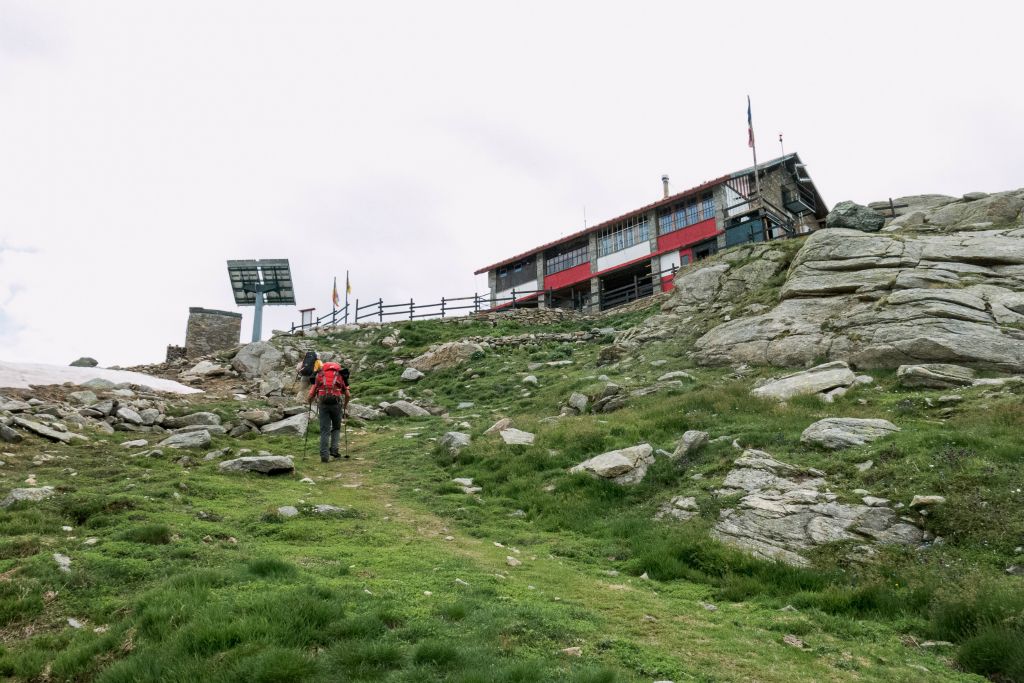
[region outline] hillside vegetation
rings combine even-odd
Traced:
[[[874,383],[858,385],[830,404],[808,395],[780,403],[751,397],[756,382],[778,371],[743,367],[694,367],[687,345],[674,338],[648,339],[624,356],[610,357],[611,330],[598,331],[589,341],[492,344],[456,367],[429,371],[416,382],[402,381],[400,363],[448,340],[632,326],[658,312],[654,309],[585,322],[416,322],[349,330],[288,342],[354,359],[353,393],[364,406],[397,399],[399,392],[439,415],[350,421],[346,460],[320,464],[311,431],[307,453],[300,435],[215,435],[209,448],[145,458],[120,444],[139,435],[121,431],[59,446],[32,438],[3,447],[2,491],[35,484],[55,486],[56,496],[0,508],[0,676],[25,681],[645,681],[915,681],[1024,680],[1024,590],[1007,568],[1023,563],[1024,389],[1020,384],[964,387],[957,403],[939,402],[946,391],[902,388],[891,370],[869,371]],[[866,554],[854,541],[829,542],[807,553],[807,567],[766,561],[712,539],[708,531],[737,497],[717,493],[742,450],[760,449],[793,466],[821,470],[839,503],[860,500],[856,488],[907,506],[915,495],[942,495],[947,501],[915,516],[928,540],[916,545],[876,545]],[[862,446],[830,452],[800,443],[802,430],[824,417],[885,418],[902,431]],[[641,482],[628,487],[567,470],[599,453],[645,443],[660,451]],[[205,394],[177,400],[174,414],[210,411],[235,422],[241,410],[268,407],[266,399],[238,399],[230,382]],[[220,472],[217,461],[242,449],[293,456],[296,472],[276,477]],[[573,391],[597,399],[611,382],[623,388],[627,404],[614,412],[558,415]],[[506,416],[516,428],[536,435],[532,445],[509,445],[486,429]],[[712,441],[680,461],[668,457],[686,430],[706,430]],[[694,497],[697,510],[688,521],[653,518],[675,496]],[[471,444],[454,450],[439,442],[451,430],[470,434]],[[686,371],[693,379],[658,383],[670,371]],[[644,396],[628,393],[644,387],[661,387]],[[64,572],[54,554],[71,560]]]

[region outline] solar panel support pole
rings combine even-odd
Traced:
[[[265,295],[266,292],[278,291],[280,288],[278,282],[270,281],[272,282],[246,284],[244,290],[254,292],[254,316],[252,338],[252,342],[260,341],[262,336],[262,318]]]

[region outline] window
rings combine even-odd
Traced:
[[[514,263],[508,264],[497,269],[496,276],[496,289],[499,291],[511,288],[527,283],[536,279],[536,264],[535,256],[531,256]]]
[[[659,211],[658,220],[658,234],[663,235],[687,227],[703,220],[714,218],[715,207],[712,193],[707,193],[698,201],[697,197],[689,198]]]
[[[649,240],[648,220],[646,215],[640,215],[626,219],[600,231],[598,238],[598,246],[599,256],[606,256],[610,254]]]
[[[550,252],[545,261],[545,274],[549,275],[566,270],[585,263],[589,262],[588,247],[586,242],[574,246],[562,247],[563,251]]]
[[[712,193],[706,193],[703,197],[701,201],[702,210],[701,215],[702,213],[701,219],[706,220],[714,217],[715,213],[715,205],[713,195]]]

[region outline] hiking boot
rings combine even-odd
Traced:
[[[333,459],[338,459],[340,458],[340,454],[336,451],[332,451],[329,456]]]
[[[330,461],[328,457],[326,456],[321,456],[321,458],[320,459],[322,463],[327,463]]]

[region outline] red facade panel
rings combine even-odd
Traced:
[[[682,229],[658,237],[658,252],[667,251],[714,237],[718,233],[715,218],[710,218]]]
[[[566,270],[561,271],[553,274],[544,276],[543,285],[545,290],[559,289],[582,281],[587,280],[591,277],[590,268],[590,263],[587,262]]]

